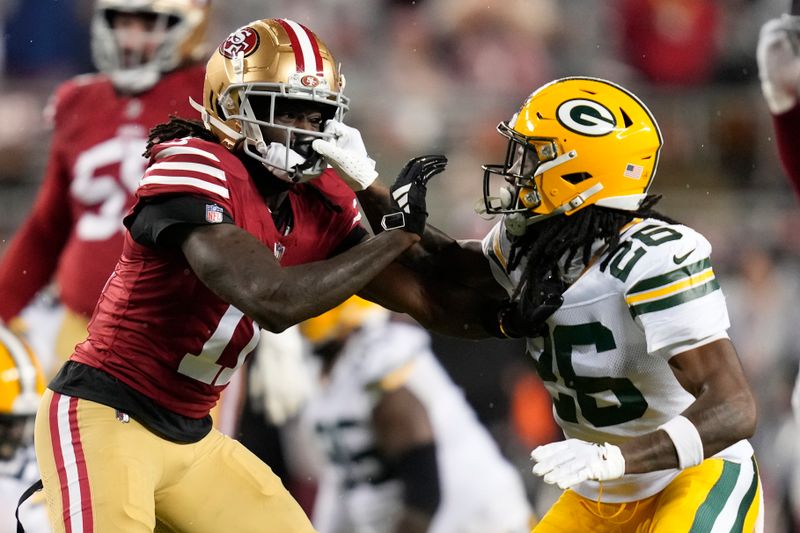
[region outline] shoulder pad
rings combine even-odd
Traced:
[[[649,219],[636,224],[625,232],[621,243],[608,264],[607,272],[622,282],[625,301],[634,316],[646,312],[658,310],[710,293],[719,288],[710,261],[711,245],[702,235],[687,226]]]

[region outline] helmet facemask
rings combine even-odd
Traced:
[[[334,93],[323,87],[299,90],[282,83],[233,83],[219,98],[221,115],[225,121],[232,120],[238,121],[242,135],[242,150],[249,156],[259,161],[269,170],[281,178],[292,183],[304,182],[319,176],[328,165],[310,146],[314,139],[331,139],[331,135],[323,132],[325,122],[331,118],[341,122],[349,101],[340,93]],[[286,110],[310,116],[319,115],[319,130],[295,127],[293,120],[280,121],[280,115]],[[285,146],[276,161],[275,157],[267,158],[267,150],[274,141]],[[305,158],[305,163],[297,164],[289,160],[292,151]]]
[[[488,215],[506,215],[506,226],[512,234],[523,234],[527,225],[564,211],[553,212],[547,215],[531,215],[531,211],[541,206],[541,193],[536,178],[546,171],[576,157],[575,151],[562,154],[556,138],[527,136],[512,129],[507,122],[501,122],[497,127],[497,131],[508,140],[504,164],[490,164],[482,166],[484,172],[483,197],[484,203],[482,212]]]

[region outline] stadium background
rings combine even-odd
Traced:
[[[411,155],[445,152],[451,164],[430,188],[430,221],[458,238],[480,238],[491,225],[472,212],[481,192],[481,163],[501,161],[505,144],[493,128],[508,118],[532,89],[556,77],[585,74],[611,79],[633,90],[647,103],[659,121],[666,141],[653,191],[665,195],[659,209],[705,233],[714,247],[713,260],[733,317],[731,332],[759,401],[760,420],[754,442],[760,462],[767,501],[767,532],[798,531],[791,516],[800,517],[800,499],[790,488],[800,457],[789,401],[800,354],[800,219],[800,209],[779,166],[768,111],[760,94],[755,59],[758,30],[764,21],[787,10],[786,0],[420,0],[216,0],[209,42],[217,43],[235,28],[259,17],[295,18],[321,35],[342,64],[353,106],[345,121],[358,127],[387,184]],[[41,111],[56,84],[69,76],[91,71],[88,28],[92,0],[0,0],[0,248],[0,252],[30,207],[42,175],[49,139]],[[509,456],[519,463],[541,512],[548,499],[528,474],[527,453],[534,444],[554,437],[553,427],[539,420],[550,411],[518,343],[466,343],[438,337],[434,339],[440,355]],[[520,404],[540,406],[518,410]]]

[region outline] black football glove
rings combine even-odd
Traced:
[[[497,314],[499,329],[504,336],[512,338],[533,338],[545,335],[547,331],[545,322],[563,304],[563,293],[567,287],[560,279],[551,276],[540,283],[535,295],[530,293],[527,283],[523,288],[517,300],[507,302],[500,307]]]
[[[422,235],[424,231],[427,219],[426,202],[427,183],[432,177],[445,169],[448,159],[443,155],[427,155],[413,158],[402,169],[390,189],[392,206],[398,211],[384,215],[381,224],[384,230],[401,229]]]

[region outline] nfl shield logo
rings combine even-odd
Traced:
[[[207,222],[214,224],[217,223],[221,223],[223,220],[223,208],[217,205],[213,204],[207,204],[206,207],[206,215],[205,215]]]

